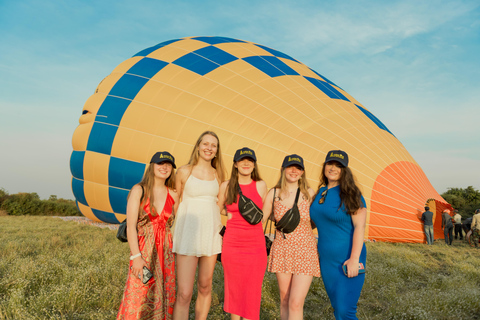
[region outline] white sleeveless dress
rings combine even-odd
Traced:
[[[216,179],[210,181],[202,180],[190,175],[185,184],[183,192],[182,201],[179,205],[173,232],[173,252],[184,255],[200,257],[203,256],[211,256],[215,254],[221,253],[222,243],[222,239],[219,233],[222,227],[220,215],[220,211],[217,205],[217,197],[219,190],[219,186]]]

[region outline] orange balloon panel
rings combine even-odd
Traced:
[[[187,162],[194,143],[203,131],[212,130],[218,134],[225,162],[228,169],[236,149],[246,146],[255,150],[262,176],[270,187],[277,181],[283,157],[294,152],[304,158],[307,177],[312,187],[316,190],[322,164],[327,151],[340,148],[349,154],[350,164],[367,202],[368,210],[367,238],[388,241],[423,242],[423,229],[417,213],[431,197],[440,203],[446,203],[433,188],[418,165],[398,140],[379,119],[340,87],[312,69],[282,52],[251,42],[221,37],[192,37],[167,41],[141,51],[115,68],[100,84],[85,104],[79,125],[73,136],[73,151],[71,159],[72,188],[80,209],[86,216],[117,224],[126,212],[126,198],[131,187],[140,181],[153,152],[165,150],[173,154],[179,166]]]
[[[396,162],[387,167],[378,177],[373,188],[371,197],[369,225],[369,237],[372,239],[397,242],[422,242],[425,238],[423,230],[423,225],[420,220],[421,214],[424,210],[424,205],[428,196],[436,193],[419,166],[410,162]],[[444,200],[438,196],[437,201]]]

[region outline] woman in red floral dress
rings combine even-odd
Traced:
[[[314,195],[314,190],[308,186],[303,158],[295,154],[285,156],[280,174],[280,178],[275,187],[268,192],[263,208],[264,215],[269,215],[273,212],[274,219],[278,222],[288,210],[293,207],[298,189],[300,191],[297,203],[300,218],[300,222],[294,231],[285,235],[277,230],[270,252],[267,271],[276,273],[280,294],[280,309],[281,319],[303,319],[303,305],[311,284],[313,277],[319,277],[320,273],[316,240],[312,231],[309,212],[309,208]]]
[[[152,158],[149,166],[144,175],[142,181],[131,189],[127,205],[127,237],[131,252],[130,261],[130,266],[122,302],[116,319],[172,319],[176,292],[175,273],[175,257],[172,251],[172,235],[170,230],[174,219],[174,208],[178,202],[178,195],[174,189],[175,183],[175,165],[174,158],[169,152],[157,152]],[[143,271],[144,266],[154,275],[146,284],[142,283]]]

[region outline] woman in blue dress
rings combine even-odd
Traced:
[[[348,166],[348,156],[346,152],[339,150],[328,151],[322,170],[319,188],[310,208],[311,218],[318,228],[318,248],[320,267],[323,282],[333,308],[336,319],[357,319],[356,315],[357,305],[365,278],[365,273],[359,273],[359,266],[366,267],[366,248],[364,244],[364,240],[367,211],[365,201],[359,189],[355,183],[352,172]],[[348,273],[345,276],[343,268],[345,264]]]

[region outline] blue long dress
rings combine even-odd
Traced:
[[[342,268],[343,263],[350,258],[354,229],[351,216],[347,214],[344,206],[340,207],[340,187],[336,186],[328,190],[323,204],[318,203],[322,193],[327,187],[322,187],[318,193],[311,206],[310,211],[311,218],[318,228],[318,250],[321,274],[325,287],[327,293],[334,309],[334,315],[337,320],[350,319],[357,319],[356,315],[357,305],[365,278],[365,274],[360,274],[356,277],[350,278],[344,275]],[[366,248],[364,243],[359,261],[366,266]],[[362,202],[366,208],[365,201],[362,195]]]

